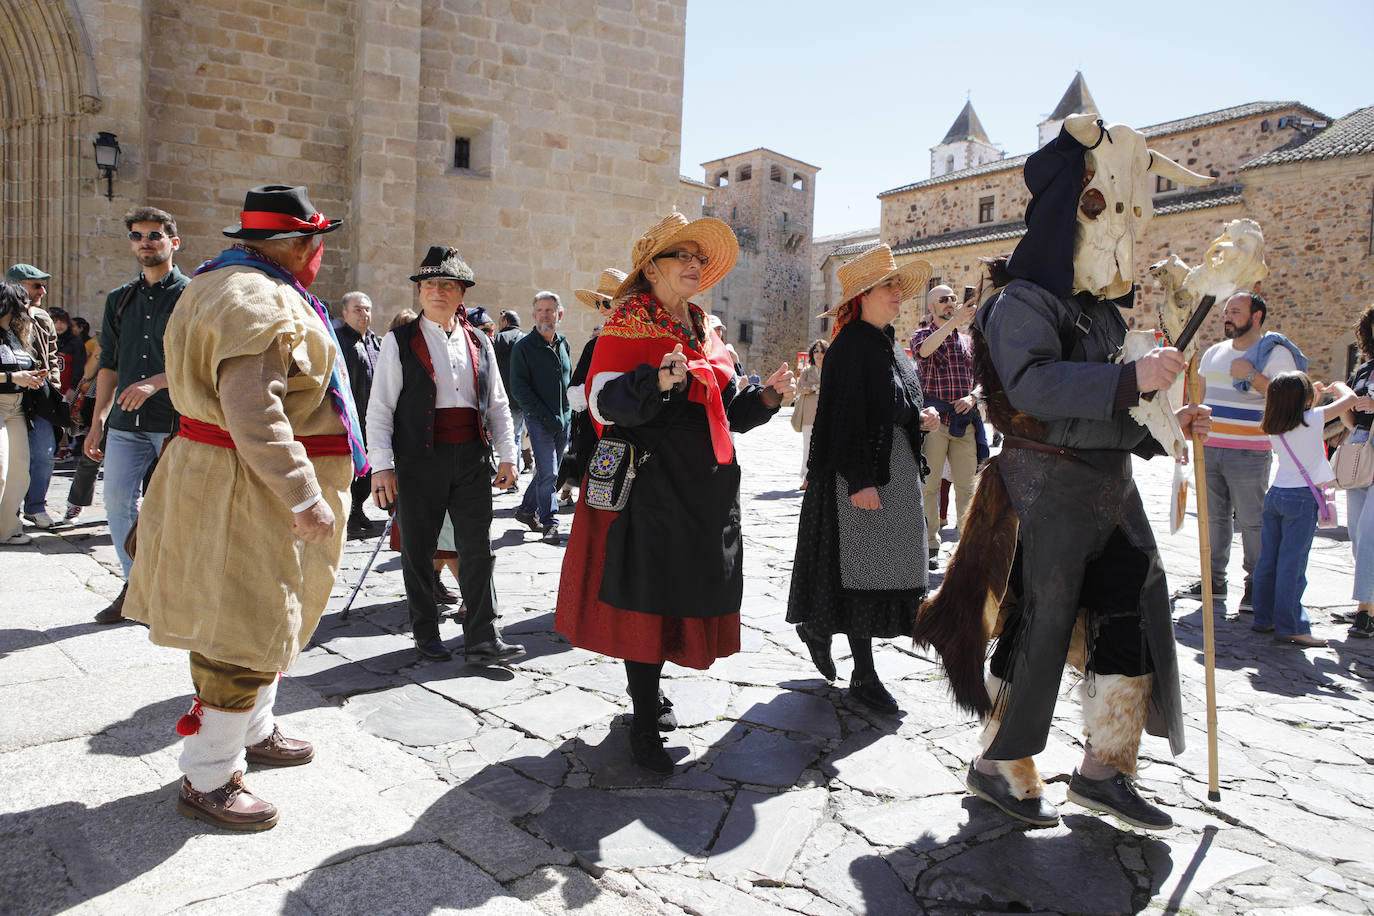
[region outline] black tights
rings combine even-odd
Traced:
[[[660,681],[663,663],[646,663],[624,660],[629,693],[632,701],[634,717],[631,728],[636,731],[657,731],[657,721],[660,707],[659,694]]]
[[[876,674],[872,650],[872,641],[870,637],[847,636],[851,649],[851,653],[854,666],[853,678],[864,680],[876,678]]]

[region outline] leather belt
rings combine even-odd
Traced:
[[[1002,448],[1020,449],[1029,450],[1064,457],[1083,462],[1084,460],[1080,454],[1071,449],[1021,437],[1003,436]]]

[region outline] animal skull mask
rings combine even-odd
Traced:
[[[1064,121],[1064,129],[1087,149],[1083,187],[1076,212],[1077,224],[1074,247],[1074,292],[1085,291],[1110,300],[1130,293],[1134,282],[1133,254],[1135,241],[1144,231],[1153,216],[1149,175],[1158,175],[1183,185],[1198,186],[1214,181],[1211,177],[1194,173],[1165,156],[1148,148],[1143,134],[1123,124],[1106,125],[1093,114],[1074,114]]]

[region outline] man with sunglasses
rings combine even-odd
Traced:
[[[937,569],[940,543],[940,493],[943,468],[948,460],[957,503],[957,531],[961,533],[973,492],[973,479],[977,469],[976,438],[970,426],[976,410],[972,341],[965,331],[976,310],[976,302],[961,306],[952,287],[937,284],[926,296],[932,323],[917,330],[910,340],[912,355],[917,364],[927,405],[935,407],[940,414],[940,426],[924,437],[924,455],[931,471],[923,487],[930,570]]]
[[[97,376],[94,417],[83,448],[88,459],[105,462],[104,499],[113,544],[127,582],[132,562],[123,545],[137,518],[142,485],[173,429],[175,415],[167,388],[163,335],[174,308],[189,280],[171,261],[180,243],[174,218],[163,210],[145,206],[127,212],[124,219],[133,255],[141,269],[135,280],[111,291],[106,298],[100,335],[101,361]],[[117,598],[94,618],[98,624],[116,624],[125,619],[122,613],[127,584]]]

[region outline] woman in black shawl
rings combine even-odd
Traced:
[[[915,366],[895,341],[891,324],[900,313],[901,301],[922,294],[932,268],[922,260],[896,266],[888,246],[879,244],[838,268],[843,303],[825,314],[835,319],[834,339],[826,355],[807,468],[808,487],[803,502],[786,620],[795,625],[820,673],[829,681],[837,675],[829,646],[835,633],[848,635],[854,666],[848,694],[857,701],[881,713],[896,713],[898,704],[876,676],[871,640],[909,634],[928,585],[922,501],[921,429],[939,421],[933,408],[923,413],[923,398]]]

